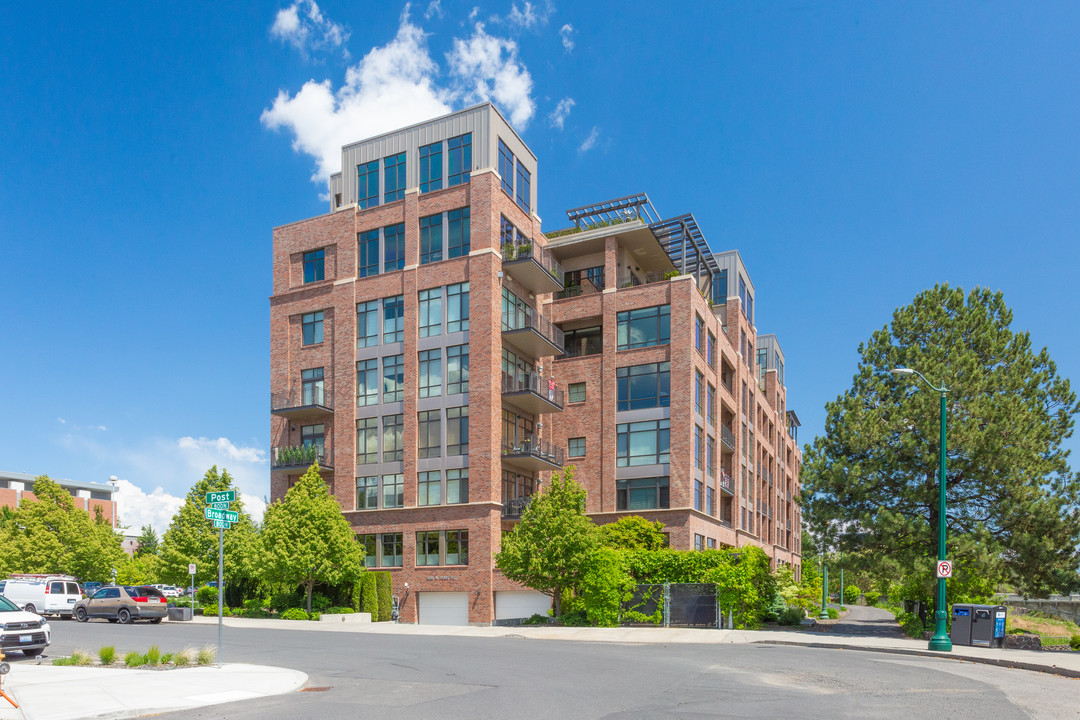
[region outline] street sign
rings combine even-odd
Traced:
[[[231,525],[231,522],[222,520],[213,520],[213,527],[216,529],[230,529]]]
[[[210,503],[208,505],[209,508],[223,510],[228,510],[231,503],[227,502],[216,502]]]
[[[196,573],[196,564],[193,563],[188,565],[188,571],[189,575],[195,575]]]
[[[205,496],[205,502],[209,503],[232,502],[236,500],[236,494],[235,490],[229,490],[227,491],[208,492]]]
[[[939,578],[947,578],[951,577],[952,571],[952,565],[951,561],[945,560],[941,560],[937,562],[936,575]]]
[[[239,517],[237,512],[226,510],[220,510],[209,508],[204,510],[206,519],[213,520],[219,520],[233,522],[238,522]]]

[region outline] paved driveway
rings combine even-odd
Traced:
[[[828,635],[835,636],[848,636],[894,638],[902,638],[906,637],[890,611],[870,606],[848,605],[849,614],[835,625]]]

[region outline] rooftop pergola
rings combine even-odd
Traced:
[[[650,228],[672,262],[681,273],[695,276],[699,288],[707,298],[711,296],[713,278],[720,273],[720,269],[706,240],[692,214],[687,214],[650,224]]]
[[[572,209],[566,211],[569,219],[578,228],[585,226],[613,224],[633,218],[639,218],[648,225],[659,221],[659,215],[644,192]]]

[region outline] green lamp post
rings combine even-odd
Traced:
[[[830,619],[826,609],[827,599],[828,575],[827,566],[824,559],[824,546],[822,552],[822,566],[823,574],[822,597],[821,610],[817,619],[825,620]]]
[[[939,388],[929,381],[921,372],[908,368],[896,368],[891,370],[893,374],[903,376],[917,375],[933,390],[940,393],[940,438],[939,459],[938,558],[939,564],[947,559],[946,554],[946,440],[947,414],[946,407],[947,389],[943,383]],[[935,632],[929,643],[929,650],[948,652],[952,650],[952,643],[947,632],[946,582],[945,577],[938,577],[935,619]]]

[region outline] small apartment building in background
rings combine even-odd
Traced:
[[[485,104],[342,148],[343,172],[331,177],[330,213],[274,229],[271,311],[271,497],[278,500],[314,460],[365,550],[368,567],[391,570],[403,622],[487,623],[546,611],[548,598],[508,581],[493,564],[502,539],[552,472],[572,463],[588,493],[588,512],[598,523],[635,513],[665,522],[672,547],[683,549],[759,544],[776,563],[799,566],[798,449],[788,431],[779,343],[754,331],[751,284],[736,252],[713,255],[691,216],[660,220],[643,194],[569,212],[574,228],[544,236],[536,213],[537,159],[493,106]],[[778,358],[759,372],[757,348],[764,347]]]
[[[117,515],[116,501],[112,499],[116,489],[113,485],[97,483],[50,478],[71,494],[76,507],[88,512],[93,518],[96,507],[100,507],[104,518],[115,528]],[[36,476],[29,474],[0,471],[0,506],[16,508],[22,499],[36,500],[33,491]]]

